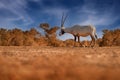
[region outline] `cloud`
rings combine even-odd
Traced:
[[[4,17],[5,18],[0,18],[1,23],[0,21],[1,26],[0,27],[2,26],[6,26],[6,24],[9,25],[13,26],[12,25],[24,26],[32,24],[34,22],[29,15],[26,10],[27,8],[28,10],[28,5],[27,7],[28,1],[26,0],[15,0],[13,3],[13,0],[1,0],[0,3],[0,10],[2,15],[0,17]],[[21,24],[17,24],[13,22],[21,22],[22,20],[22,23]],[[33,1],[39,1],[37,0],[30,0]]]
[[[47,8],[43,10],[43,13],[45,13],[52,16],[56,16],[57,18],[61,18],[62,14],[64,13],[65,14],[69,12],[69,10],[64,8]]]
[[[115,17],[114,15],[114,17],[109,15],[112,15],[109,13],[110,14],[106,13],[105,13],[102,15],[88,15],[86,20],[81,22],[80,24],[84,24],[82,25],[88,24],[101,25],[107,25],[105,26],[110,25],[112,24],[119,19],[119,17]]]
[[[1,9],[5,9],[13,13],[14,14],[18,15],[19,16],[22,14],[20,13],[25,13],[25,10],[23,9],[27,8],[26,5],[27,4],[25,0],[15,0],[14,2],[11,0],[6,0],[8,1],[4,0],[1,0],[0,3],[1,4],[3,5],[0,7]]]
[[[57,8],[48,8],[46,9],[42,12],[52,15],[56,15],[57,16],[62,15],[60,14],[67,11],[68,10]]]
[[[77,7],[75,13],[77,14],[76,17],[77,15],[76,19],[72,20],[74,23],[84,25],[90,24],[97,25],[102,25],[107,26],[115,23],[120,17],[118,14],[117,16],[115,12],[114,14],[115,6],[117,5],[113,4],[109,4],[108,2],[112,2],[110,1],[106,2],[106,3],[101,1],[100,3],[104,3],[102,4],[98,4],[97,0],[83,0],[85,1],[83,6],[81,7]]]

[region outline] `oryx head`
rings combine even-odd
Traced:
[[[64,13],[63,13],[61,21],[61,30],[59,34],[60,36],[64,34],[65,33],[64,29],[65,30],[64,24],[67,17],[67,14],[64,18]]]

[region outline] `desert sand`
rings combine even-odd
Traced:
[[[120,80],[120,47],[97,47],[93,48],[73,47],[51,47],[27,46],[18,46],[20,47],[14,46],[10,46],[12,47],[6,46],[1,46],[0,49],[0,80]]]

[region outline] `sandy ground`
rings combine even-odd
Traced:
[[[120,80],[120,47],[102,47],[90,48],[70,47],[24,47],[26,46],[22,47],[23,46],[19,47],[0,47],[0,80]]]

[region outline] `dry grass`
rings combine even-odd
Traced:
[[[0,47],[0,80],[120,80],[120,47],[104,47],[90,48],[70,47]]]

